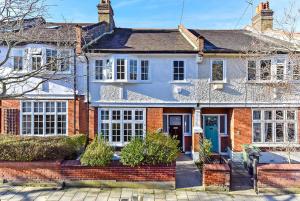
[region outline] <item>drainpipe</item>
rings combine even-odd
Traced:
[[[90,124],[89,119],[90,113],[89,109],[90,103],[90,62],[88,57],[85,53],[84,56],[86,60],[87,68],[87,72],[86,77],[87,75],[87,95],[86,93],[87,101],[87,119],[86,119],[88,127],[87,128],[87,134],[88,138],[90,136],[89,127],[89,122]]]
[[[76,50],[74,47],[74,59],[73,57],[74,61],[74,70],[73,77],[74,75],[73,79],[74,85],[73,84],[74,92],[74,106],[73,104],[74,113],[73,122],[75,135],[77,132],[77,118],[76,120],[77,114],[77,109],[76,105],[77,101],[77,63]]]

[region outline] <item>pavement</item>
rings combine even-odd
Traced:
[[[165,190],[143,189],[110,189],[88,188],[70,188],[62,190],[57,190],[44,187],[19,187],[5,186],[0,186],[0,200],[3,201],[41,201],[108,201],[203,201],[207,200],[218,201],[247,201],[251,200],[256,201],[300,201],[300,195],[293,195],[295,194],[278,196],[272,195],[236,195],[228,193],[220,194],[222,193],[212,193],[199,191],[181,190]]]

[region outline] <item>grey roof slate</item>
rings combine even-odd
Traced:
[[[182,35],[177,29],[139,29],[119,28],[115,28],[113,34],[107,34],[97,41],[90,46],[89,45],[89,50],[97,50],[100,52],[131,52],[140,53],[144,52],[155,53],[193,53],[197,52],[194,48]]]

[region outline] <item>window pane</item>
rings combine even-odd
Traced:
[[[113,111],[112,112],[112,120],[120,120],[121,118],[121,112],[116,110],[115,110]]]
[[[284,76],[284,65],[279,64],[281,65],[277,64],[276,73],[276,79],[279,80],[283,80]]]
[[[42,64],[41,65],[42,60],[41,56],[32,56],[32,70],[39,70],[41,68]]]
[[[184,80],[184,61],[174,61],[173,64],[173,79],[176,80]]]
[[[261,123],[254,123],[253,126],[253,142],[262,142],[261,127]]]
[[[124,111],[124,120],[132,120],[132,111]]]
[[[55,133],[55,115],[46,115],[46,133],[44,134],[49,135],[54,135]]]
[[[125,60],[123,59],[117,59],[117,78],[118,80],[122,80],[125,79]]]
[[[143,111],[135,111],[135,120],[143,120]]]
[[[137,80],[137,60],[130,60],[130,80]]]
[[[168,116],[167,115],[163,115],[163,132],[165,133],[169,133],[168,122]]]
[[[112,126],[112,142],[121,142],[121,127],[120,125],[122,124],[118,123],[113,123]]]
[[[138,138],[143,139],[143,124],[135,124],[135,138]]]
[[[288,142],[295,142],[296,140],[296,124],[292,123],[288,123],[287,130],[288,133],[287,134]]]
[[[277,110],[276,113],[276,120],[283,120],[284,118],[284,112],[280,110]]]
[[[57,133],[58,135],[62,135],[66,134],[66,115],[57,115]]]
[[[265,118],[265,120],[272,120],[273,119],[272,116],[272,111],[266,111],[264,112]]]
[[[182,124],[182,117],[180,116],[169,116],[169,125],[172,126],[181,126]]]
[[[284,123],[276,123],[276,142],[284,142]]]
[[[37,135],[43,135],[43,115],[34,115],[34,134]]]
[[[14,70],[18,71],[23,70],[23,57],[19,56],[15,56],[13,57],[14,61]]]
[[[43,113],[43,103],[41,102],[35,102],[34,105],[34,112],[39,113]]]
[[[51,113],[55,112],[55,103],[53,102],[46,102],[46,111],[47,113]]]
[[[141,80],[149,80],[149,61],[145,60],[142,60],[141,63]]]
[[[32,134],[31,129],[31,115],[23,115],[22,118],[22,134],[26,135],[31,134]]]
[[[256,61],[248,61],[248,80],[256,80]]]
[[[101,111],[101,120],[109,120],[109,111]]]
[[[101,123],[101,130],[100,132],[101,138],[102,136],[105,141],[109,141],[109,123]]]
[[[262,60],[260,63],[260,76],[261,80],[270,80],[271,78],[271,60]]]
[[[124,126],[124,142],[130,142],[132,138],[132,124],[130,123],[126,123],[122,126]]]
[[[96,60],[95,63],[95,79],[98,80],[102,80],[104,79],[103,72],[104,68],[103,70],[103,60]]]
[[[66,102],[57,102],[57,112],[60,113],[65,113],[66,111]]]
[[[253,111],[253,120],[261,120],[261,111]]]
[[[23,113],[31,112],[31,102],[23,102],[22,105],[22,109]]]
[[[225,117],[226,116],[222,115],[220,117],[220,132],[221,134],[225,134],[226,126]]]
[[[273,124],[271,123],[265,123],[265,142],[273,142]]]
[[[212,81],[223,81],[224,74],[223,69],[223,61],[213,61],[212,66]]]
[[[300,65],[297,61],[297,63],[293,65],[293,80],[300,80]]]
[[[287,119],[290,120],[295,120],[296,118],[296,112],[294,111],[287,111]]]
[[[184,130],[185,128],[184,132],[186,133],[190,133],[190,116],[188,115],[184,115]]]

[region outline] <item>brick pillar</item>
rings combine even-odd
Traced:
[[[147,108],[147,132],[150,133],[155,132],[159,129],[162,129],[163,127],[163,108]]]
[[[200,108],[196,108],[193,112],[193,127],[192,144],[192,148],[193,158],[194,160],[198,160],[199,154],[198,154],[200,150],[200,140],[202,140],[203,134],[201,118],[201,110]]]
[[[252,115],[251,108],[234,108],[233,111],[232,115],[231,130],[232,131],[231,135],[232,143],[232,147],[233,151],[237,152],[241,152],[242,150],[242,145],[247,144],[251,144],[252,142]]]
[[[8,125],[12,123],[7,121],[9,120],[7,117],[11,116],[9,115],[8,114],[10,110],[14,110],[15,111],[14,113],[18,116],[14,116],[16,117],[15,128],[12,130],[14,130],[18,133],[11,133],[14,134],[19,134],[19,130],[20,126],[19,120],[20,104],[20,100],[2,100],[1,103],[1,134],[9,134],[8,131],[8,127],[12,127]]]

